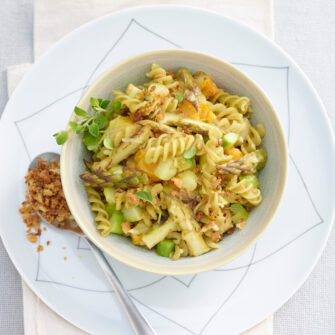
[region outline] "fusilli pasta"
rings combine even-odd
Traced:
[[[176,74],[153,63],[147,76],[150,80],[142,85],[129,84],[126,91],[114,91],[114,101],[120,106],[118,113],[110,113],[107,125],[99,128],[100,134],[95,143],[91,162],[86,162],[87,171],[80,176],[85,183],[89,202],[94,213],[98,231],[104,236],[116,234],[131,238],[133,244],[150,249],[155,247],[158,254],[176,260],[181,257],[202,255],[210,250],[219,248],[224,236],[244,227],[251,208],[260,204],[262,200],[258,176],[266,161],[266,150],[259,148],[266,129],[261,125],[253,126],[248,118],[252,112],[250,98],[230,94],[217,87],[208,74],[200,71],[194,74],[187,69],[179,69]],[[93,101],[108,105],[101,98]]]

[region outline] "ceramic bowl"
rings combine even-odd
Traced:
[[[128,238],[112,234],[105,238],[98,233],[94,219],[94,215],[91,211],[84,185],[79,176],[86,170],[82,160],[90,157],[83,144],[80,136],[72,135],[62,148],[61,159],[61,175],[64,192],[70,209],[75,219],[85,234],[103,251],[115,259],[125,264],[141,270],[167,275],[181,275],[197,273],[217,268],[237,257],[255,243],[270,223],[277,210],[283,195],[287,173],[287,150],[281,125],[270,101],[258,85],[235,67],[226,62],[208,55],[192,51],[180,50],[162,50],[148,52],[137,55],[117,64],[102,74],[87,90],[77,105],[85,110],[89,109],[90,97],[110,99],[112,90],[124,90],[130,82],[136,85],[148,81],[144,74],[149,71],[151,63],[156,63],[167,69],[175,71],[179,68],[184,67],[189,68],[192,72],[203,71],[209,74],[217,85],[232,93],[250,98],[254,112],[251,117],[252,124],[262,123],[265,127],[267,135],[263,139],[263,146],[266,150],[268,155],[267,166],[260,172],[260,181],[263,200],[260,206],[252,210],[245,228],[225,237],[220,243],[221,248],[207,253],[198,257],[187,257],[174,261],[168,258],[157,256],[155,252],[133,245]]]

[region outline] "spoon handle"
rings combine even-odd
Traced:
[[[137,335],[157,335],[157,334],[137,308],[133,302],[125,289],[114,271],[108,262],[106,258],[100,249],[92,242],[88,238],[84,237],[89,245],[98,262],[115,291],[116,295],[124,309],[134,330]]]

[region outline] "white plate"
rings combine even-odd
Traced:
[[[222,16],[198,9],[181,7],[145,7],[118,12],[94,21],[76,30],[58,43],[38,61],[13,94],[5,110],[0,124],[1,156],[0,174],[1,178],[0,211],[1,235],[10,256],[21,275],[41,299],[64,318],[92,334],[132,334],[127,321],[101,271],[85,245],[76,237],[50,228],[42,234],[40,242],[44,245],[48,239],[52,242],[42,253],[36,254],[36,246],[26,241],[25,228],[17,210],[24,197],[24,177],[30,159],[45,151],[60,151],[51,135],[64,127],[74,106],[85,88],[104,70],[120,60],[142,51],[177,47],[202,51],[231,62],[255,80],[266,92],[272,101],[285,129],[290,151],[290,165],[287,190],[281,208],[272,224],[256,245],[235,261],[217,270],[194,276],[178,277],[164,277],[138,271],[111,260],[112,264],[137,304],[159,334],[236,334],[254,325],[276,310],[296,291],[312,270],[325,244],[333,219],[335,180],[334,143],[327,116],[316,93],[304,75],[288,56],[269,40],[245,26]]]

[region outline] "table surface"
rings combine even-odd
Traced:
[[[335,24],[335,1],[331,0],[316,1],[312,0],[299,1],[285,0],[274,0],[275,41],[292,56],[311,80],[321,97],[329,114],[334,129],[335,127],[335,105],[332,100],[335,90]],[[335,229],[333,229],[326,248],[312,273],[304,284],[292,298],[274,314],[274,335],[289,335],[328,335],[335,334]],[[1,0],[0,13],[1,20],[0,31],[0,115],[3,110],[8,99],[7,93],[6,70],[8,66],[33,61],[33,0]],[[24,333],[23,327],[21,279],[11,262],[0,239],[0,335],[18,335]]]

